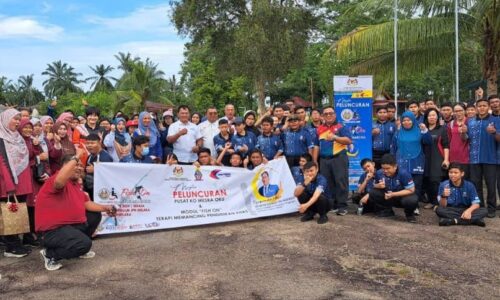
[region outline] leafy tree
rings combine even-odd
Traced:
[[[399,75],[404,79],[415,73],[423,73],[431,67],[448,63],[454,60],[454,1],[430,0],[422,0],[416,1],[400,0],[401,10],[403,19],[399,22],[398,57],[400,64]],[[500,53],[500,39],[498,35],[500,31],[500,9],[496,0],[471,1],[467,0],[458,0],[461,8],[460,22],[461,50],[469,53],[480,58],[483,78],[487,80],[488,94],[496,94]],[[376,73],[385,78],[391,78],[393,70],[393,22],[386,22],[379,24],[359,27],[354,31],[344,36],[337,44],[337,56],[341,59],[347,59],[352,60],[349,70],[353,74],[368,73]],[[363,0],[358,7],[358,11],[365,11],[379,7],[392,5],[392,0]]]
[[[129,73],[133,70],[133,65],[138,62],[141,59],[137,57],[132,58],[132,55],[129,53],[126,53],[120,52],[116,55],[113,56],[118,60],[120,64],[119,64],[118,68],[124,71],[124,73]]]
[[[63,63],[59,60],[47,65],[46,70],[41,75],[47,75],[49,78],[43,82],[44,90],[47,97],[51,98],[55,96],[58,97],[67,93],[74,92],[79,92],[83,91],[76,85],[83,82],[77,78],[83,74],[79,73],[76,73],[73,67],[69,66],[67,63]]]
[[[90,88],[94,91],[110,91],[114,89],[113,81],[117,82],[119,80],[113,77],[107,76],[107,74],[111,72],[114,68],[110,66],[105,66],[103,64],[93,67],[89,66],[92,71],[97,75],[86,78],[86,81],[93,80]]]
[[[312,12],[313,8],[310,4],[314,4],[320,1],[305,1],[301,2],[284,0],[279,1],[259,0],[248,1],[212,0],[206,1],[184,0],[173,4],[174,8],[173,21],[181,35],[189,35],[195,43],[199,43],[210,37],[210,46],[216,55],[214,66],[218,74],[232,76],[244,76],[254,85],[258,99],[258,106],[261,113],[265,111],[264,103],[267,89],[279,79],[285,77],[287,73],[292,67],[301,65],[309,34],[316,21]]]

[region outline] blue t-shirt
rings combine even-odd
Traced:
[[[481,120],[479,117],[469,119],[467,123],[469,143],[469,164],[497,164],[497,143],[495,138],[495,134],[491,134],[486,131],[486,129],[492,122],[497,130],[496,134],[500,134],[500,118],[489,115]]]
[[[304,181],[304,175],[302,170],[299,166],[295,166],[291,168],[292,177],[293,177],[296,184],[303,183]]]
[[[298,129],[300,130],[294,131],[288,129],[280,135],[283,143],[285,156],[299,156],[307,153],[309,148],[310,149],[314,148],[314,143],[311,137],[311,134],[303,128]]]
[[[234,148],[234,150],[241,153],[243,157],[246,157],[251,151],[255,149],[256,142],[256,138],[254,134],[247,130],[243,136],[236,133],[234,135],[231,139],[231,142]],[[241,149],[244,144],[248,147],[248,151],[244,152],[240,152],[240,148]]]
[[[319,146],[319,138],[317,132],[317,128],[316,128],[310,124],[306,124],[304,127],[304,128],[310,135],[314,145],[317,146]]]
[[[378,170],[375,175],[375,182],[378,183],[383,179],[385,180],[385,187],[386,185],[385,191],[389,191],[396,192],[415,187],[411,174],[404,170],[398,167],[396,173],[391,177],[385,176],[382,170]]]
[[[323,195],[328,195],[328,183],[326,178],[322,175],[318,173],[315,180],[311,181],[311,183],[305,187],[305,191],[312,195],[314,194],[316,190],[320,190]]]
[[[148,163],[150,164],[154,163],[150,156],[144,156],[141,158],[136,157],[133,153],[131,153],[121,159],[120,158],[120,163],[140,163],[144,164]]]
[[[257,138],[256,148],[260,150],[266,158],[267,160],[271,160],[275,157],[278,152],[283,152],[283,147],[282,142],[279,136],[271,133],[269,136],[267,136],[263,134],[259,135]]]
[[[450,180],[446,180],[441,182],[439,187],[438,194],[438,201],[440,201],[445,188],[448,187],[450,188],[450,195],[447,199],[447,206],[456,207],[469,207],[473,204],[480,204],[480,200],[477,194],[475,186],[470,182],[462,179],[462,184],[459,186],[455,186]]]
[[[371,192],[373,190],[374,186],[374,177],[371,177],[373,178],[369,180],[366,185],[365,190],[364,192],[367,193]],[[364,172],[360,177],[358,182],[358,186],[362,184],[365,180],[367,176],[367,172]]]
[[[373,145],[373,150],[378,151],[382,151],[387,152],[390,150],[391,144],[394,134],[396,131],[396,127],[394,123],[387,121],[383,123],[377,121],[373,126],[373,128],[378,128],[381,132],[377,135],[372,135]]]

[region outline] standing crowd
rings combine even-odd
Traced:
[[[318,213],[318,225],[328,222],[327,212],[332,211],[339,216],[347,215],[349,190],[347,149],[352,142],[351,131],[340,122],[333,107],[307,110],[290,100],[271,108],[260,117],[252,110],[239,117],[232,104],[227,104],[222,113],[212,106],[203,114],[192,112],[188,106],[181,105],[175,110],[167,110],[160,115],[148,112],[127,116],[120,112],[108,120],[97,108],[85,106],[85,116],[78,116],[69,110],[55,115],[56,103],[51,104],[46,116],[34,117],[29,109],[3,108],[0,114],[0,202],[14,197],[27,204],[31,233],[0,237],[5,247],[4,257],[22,257],[28,255],[33,247],[42,246],[41,255],[48,270],[58,270],[62,265],[60,260],[80,257],[89,259],[96,254],[91,251],[92,239],[104,211],[113,217],[117,208],[93,203],[94,165],[100,162],[177,164],[186,165],[216,165],[252,169],[280,157],[285,157],[296,183],[295,194],[300,203],[301,221],[313,220]],[[394,105],[378,107],[372,130],[373,144],[360,146],[373,148],[373,159],[363,159],[361,163],[365,173],[360,177],[358,190],[351,199],[358,205],[358,214],[373,212],[380,217],[394,216],[393,207],[403,207],[408,222],[416,222],[421,201],[423,207],[436,210],[440,225],[471,224],[485,226],[484,217],[495,217],[497,194],[500,190],[500,131],[500,99],[495,95],[468,105],[445,103],[438,107],[432,100],[409,103],[406,111],[397,120]],[[487,194],[483,196],[483,181]]]

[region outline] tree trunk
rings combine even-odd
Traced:
[[[266,95],[265,94],[265,81],[262,79],[257,79],[255,83],[256,87],[257,97],[258,95],[258,109],[257,113],[260,117],[261,116],[266,113],[265,100]]]
[[[485,96],[493,95],[497,95],[497,81],[498,77],[497,75],[499,64],[498,60],[498,56],[495,49],[496,49],[497,38],[494,34],[494,31],[490,23],[487,18],[483,26],[484,33],[483,36],[483,44],[484,48],[483,65],[483,78],[487,80],[487,92]]]

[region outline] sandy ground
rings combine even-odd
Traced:
[[[341,217],[330,214],[330,223],[318,226],[316,222],[300,223],[298,214],[256,220],[97,238],[92,249],[98,254],[94,259],[64,261],[64,268],[54,272],[44,270],[37,248],[28,257],[20,259],[0,257],[0,299],[395,299],[500,299],[500,218],[487,219],[487,227],[437,227],[437,217],[430,211],[425,211],[416,224],[409,224],[404,221],[402,210],[396,210],[397,219],[380,219],[370,216],[361,217],[351,214]]]

